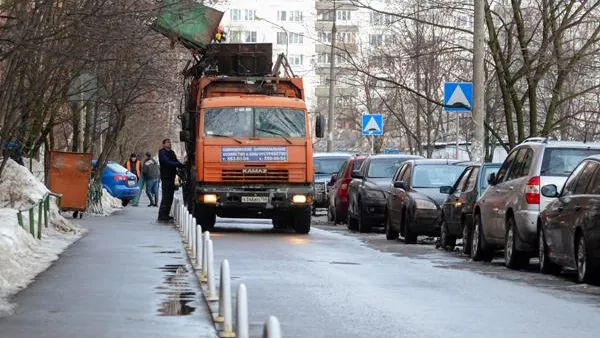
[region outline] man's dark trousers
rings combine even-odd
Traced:
[[[158,215],[159,220],[168,220],[170,216],[171,207],[173,202],[175,187],[174,179],[162,179],[162,189],[161,187],[162,194],[162,198],[159,210],[159,217]]]

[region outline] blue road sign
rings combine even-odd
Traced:
[[[448,82],[444,84],[444,111],[451,112],[466,112],[471,111],[472,107],[473,91],[473,87],[472,83],[464,82]]]
[[[379,136],[383,134],[383,118],[381,114],[367,114],[362,116],[362,135],[370,135]]]

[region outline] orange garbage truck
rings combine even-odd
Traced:
[[[267,43],[216,43],[223,40],[214,37],[220,32],[220,23],[223,13],[199,3],[181,0],[167,0],[152,25],[154,29],[190,50],[195,58],[184,69],[184,96],[180,115],[181,125],[180,139],[186,150],[185,168],[180,171],[185,204],[205,231],[214,228],[217,216],[225,218],[248,218],[271,219],[275,228],[291,228],[300,234],[309,233],[311,224],[311,207],[313,196],[313,153],[309,113],[306,106],[303,80],[294,74],[285,57],[282,53],[273,66],[272,45]],[[315,119],[315,137],[323,137],[324,118],[318,115]]]
[[[271,44],[213,44],[208,46],[201,61],[185,71],[186,79],[185,110],[181,116],[182,128],[180,139],[185,143],[187,155],[183,190],[188,207],[204,230],[214,228],[217,216],[227,218],[252,218],[271,219],[275,228],[292,228],[296,233],[305,234],[310,231],[313,193],[313,153],[309,113],[305,103],[305,94],[302,78],[293,75],[284,55],[280,55],[276,63],[272,68]],[[323,119],[319,117],[315,120],[317,137],[323,137]]]

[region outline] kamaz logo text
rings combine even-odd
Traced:
[[[243,175],[244,174],[267,174],[268,170],[265,168],[246,168],[242,170]]]

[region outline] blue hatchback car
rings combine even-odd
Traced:
[[[129,172],[126,168],[119,164],[111,161],[109,161],[103,171],[101,181],[103,187],[114,197],[121,199],[123,206],[128,205],[130,201],[136,197],[139,193],[140,189],[137,185],[137,180],[135,174]],[[97,163],[95,159],[91,164],[95,167]]]

